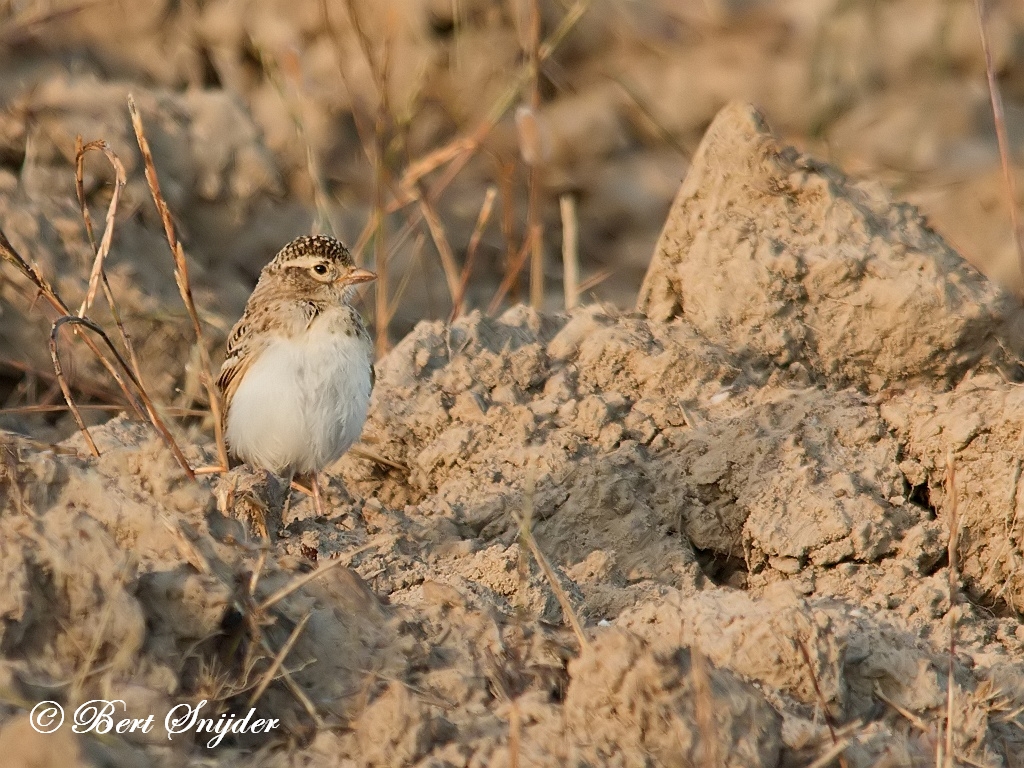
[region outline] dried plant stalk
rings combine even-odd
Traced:
[[[76,139],[76,191],[87,235],[92,249],[96,255],[96,264],[100,265],[99,276],[106,300],[136,375],[142,380],[141,369],[131,337],[125,326],[104,269],[105,259],[110,247],[108,232],[112,234],[117,202],[126,183],[125,171],[119,159],[105,141],[94,141],[84,146],[80,134]],[[97,245],[84,189],[84,155],[91,150],[102,150],[115,170],[115,189],[107,215],[103,240],[106,245]],[[84,316],[91,299],[83,303],[84,311],[80,310],[79,316]]]
[[[253,707],[263,694],[276,675],[284,660],[290,652],[313,614],[311,612],[304,615],[302,619],[298,622],[285,643],[274,658],[270,666],[264,674],[258,685],[249,698],[248,706]]]
[[[528,477],[528,487],[524,495],[524,507],[521,516],[513,510],[512,516],[519,528],[520,542],[527,546],[549,584],[562,610],[563,618],[573,631],[579,643],[581,652],[589,651],[591,646],[576,615],[568,598],[547,558],[541,550],[533,535],[532,529],[534,509],[534,481],[533,468],[531,464],[531,473]]]
[[[566,311],[578,305],[579,297],[578,220],[576,210],[575,197],[571,194],[565,194],[560,197],[560,211],[562,223],[562,243],[563,283]]]
[[[527,236],[530,243],[531,264],[530,273],[530,292],[531,306],[536,310],[542,309],[545,291],[544,286],[543,224],[540,218],[540,170],[545,160],[545,137],[539,117],[540,99],[539,83],[540,79],[540,19],[539,0],[530,0],[528,56],[529,62],[529,109],[523,111],[524,119],[520,120],[517,114],[524,159],[529,166]]]
[[[505,275],[488,306],[488,313],[494,314],[500,306],[505,296],[515,285],[528,256],[530,255],[530,241],[528,238],[522,246],[514,258],[511,265],[506,271]]]
[[[51,358],[55,373],[66,403],[92,455],[98,458],[100,453],[89,431],[73,398],[61,366],[57,344],[57,335],[60,327],[55,323],[51,329],[49,345]]]
[[[473,231],[467,247],[467,254],[449,322],[453,321],[457,317],[462,314],[464,301],[478,249],[483,234],[491,215],[498,190],[493,185],[488,187]]]
[[[838,744],[839,742],[833,718],[828,709],[827,702],[820,687],[817,675],[816,675],[807,644],[802,639],[798,641],[798,647],[801,656],[807,668],[812,684],[818,704],[821,708],[833,745]],[[840,764],[845,768],[845,763],[844,758],[840,758]]]
[[[458,267],[448,238],[440,218],[436,210],[426,195],[420,194],[419,199],[419,206],[427,225],[433,241],[440,257],[450,297],[454,306],[459,293],[460,280]]]
[[[61,372],[57,344],[57,340],[60,328],[66,324],[86,327],[99,335],[133,385],[137,389],[150,423],[156,428],[189,478],[194,480],[195,474],[173,437],[157,413],[154,405],[132,369],[119,353],[102,328],[88,319],[69,314],[58,318],[51,327],[50,344],[51,354],[60,384],[66,401],[95,455],[99,455],[94,442],[89,437]],[[122,377],[114,370],[112,375],[124,391],[128,391],[127,385]]]
[[[88,283],[86,295],[77,313],[79,317],[84,317],[93,303],[103,272],[104,263],[111,246],[116,213],[122,191],[126,184],[126,174],[122,163],[106,142],[101,140],[92,142],[82,147],[80,135],[76,141],[77,156],[76,161],[76,187],[89,238],[95,252],[95,256]],[[85,153],[94,149],[100,150],[105,154],[115,171],[115,180],[113,193],[107,211],[103,235],[100,244],[96,247],[84,194],[84,186],[81,180]]]
[[[207,393],[214,425],[215,437],[220,465],[227,470],[229,465],[224,435],[224,428],[219,393],[216,388],[211,371],[212,366],[208,350],[205,343],[201,325],[193,298],[189,279],[187,262],[181,244],[177,238],[169,209],[162,195],[152,154],[144,131],[144,127],[133,98],[129,94],[128,104],[134,130],[144,161],[147,182],[164,227],[166,238],[174,259],[176,283],[192,323],[201,362],[200,376]]]
[[[11,264],[36,287],[40,294],[51,306],[60,318],[73,317],[66,305],[46,279],[16,251],[0,228],[0,258]],[[133,394],[108,358],[104,355],[94,340],[87,336],[81,335],[82,340],[120,387],[130,405],[143,420],[147,418],[142,402]]]
[[[1017,208],[1017,196],[1015,175],[1011,166],[1011,155],[1007,133],[1002,96],[997,82],[989,43],[987,27],[988,15],[988,0],[975,0],[976,9],[985,63],[988,86],[996,130],[997,140],[1010,210],[1011,220],[1021,278],[1024,279],[1024,238]]]
[[[947,683],[947,700],[945,730],[945,754],[943,760],[942,749],[937,749],[936,765],[952,768],[954,759],[953,730],[953,717],[955,693],[954,671],[957,629],[956,607],[958,602],[959,580],[958,562],[959,530],[960,525],[957,492],[955,457],[951,449],[946,455],[945,476],[945,492],[949,511],[948,522],[949,531],[947,545],[948,567],[948,585],[950,606],[948,615],[949,625],[949,633]]]

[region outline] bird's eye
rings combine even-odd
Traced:
[[[314,272],[319,275],[325,275],[328,270],[327,266],[321,263],[316,265],[312,268]]]

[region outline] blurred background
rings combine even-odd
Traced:
[[[127,183],[118,202],[107,272],[127,325],[135,334],[150,388],[180,407],[203,404],[187,317],[178,299],[163,230],[150,198],[126,104],[128,92],[138,101],[165,195],[187,255],[211,351],[215,357],[263,265],[293,236],[313,231],[336,234],[383,277],[362,299],[383,352],[421,319],[448,319],[454,309],[496,311],[522,300],[554,311],[579,300],[631,306],[666,214],[704,130],[720,107],[734,98],[754,101],[785,140],[919,206],[962,254],[990,277],[1020,294],[1022,289],[989,98],[976,2],[969,0],[377,0],[6,0],[0,3],[0,224],[10,239],[77,307],[93,258],[75,191],[76,138],[105,141],[125,168]],[[0,405],[13,408],[59,402],[46,345],[50,318],[24,281],[0,264]],[[1024,6],[990,2],[986,22],[993,65],[1006,105],[1006,127],[1015,158],[1024,144]],[[81,188],[99,237],[114,189],[112,165],[102,151],[85,156]],[[72,371],[81,394],[102,402],[111,387],[90,360],[76,358]],[[93,314],[107,322],[109,314],[99,299]]]

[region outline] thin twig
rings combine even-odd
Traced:
[[[405,270],[397,288],[393,293],[392,297],[388,301],[388,308],[389,316],[393,316],[394,312],[393,308],[399,305],[413,276],[414,270],[411,266]],[[425,272],[423,252],[424,250],[426,237],[424,233],[418,232],[414,240],[413,249],[413,257],[410,263],[412,265],[418,266]]]
[[[133,98],[129,94],[128,104],[134,130],[145,163],[145,175],[155,204],[162,220],[167,241],[173,256],[175,268],[175,279],[192,324],[200,356],[201,368],[200,377],[207,392],[214,428],[219,461],[225,467],[229,466],[224,435],[224,427],[221,413],[220,398],[211,373],[212,366],[208,350],[205,344],[201,325],[193,298],[189,277],[187,263],[181,243],[177,239],[170,211],[161,193],[154,160],[144,130],[143,124]]]
[[[959,517],[956,478],[955,456],[951,449],[947,451],[945,470],[945,489],[949,512],[948,517],[949,532],[947,550],[949,565],[948,571],[949,609],[949,634],[947,681],[947,702],[945,740],[945,759],[943,765],[947,768],[952,768],[954,756],[953,747],[953,718],[955,690],[954,678],[957,625],[957,610],[959,583],[958,569]]]
[[[520,539],[526,544],[549,584],[562,610],[563,618],[569,625],[576,636],[580,646],[581,652],[589,651],[590,644],[568,598],[547,558],[541,550],[533,535],[532,526],[534,495],[534,489],[530,486],[524,495],[524,509],[521,517],[513,509],[512,516],[519,528]]]
[[[31,414],[62,413],[71,410],[65,405],[26,405],[0,408],[0,414]],[[80,411],[98,411],[111,412],[124,411],[126,407],[122,404],[85,404],[77,406]],[[176,407],[166,407],[164,411],[177,416],[188,417],[202,416],[206,414],[206,410]],[[199,474],[198,468],[195,473]]]
[[[483,203],[467,247],[467,254],[449,322],[453,320],[462,314],[464,302],[476,256],[483,233],[490,218],[497,192],[497,188],[492,185],[487,189]]]
[[[125,171],[122,163],[106,142],[97,140],[83,146],[82,138],[79,134],[76,138],[76,191],[87,235],[92,249],[96,256],[96,265],[100,266],[99,275],[105,298],[128,354],[131,363],[138,377],[142,380],[141,369],[131,337],[124,324],[103,266],[106,254],[110,247],[110,238],[108,234],[113,232],[114,215],[121,192],[126,183]],[[98,149],[104,152],[115,171],[115,187],[107,217],[103,239],[106,247],[96,244],[92,222],[84,191],[84,159],[87,151]],[[92,298],[88,298],[78,316],[83,316]],[[90,292],[92,287],[90,280]]]
[[[803,640],[798,638],[797,644],[803,659],[808,669],[816,697],[824,718],[834,746],[838,746],[839,741],[832,716],[829,712],[827,704],[816,675],[807,645]],[[837,754],[841,768],[847,768],[847,763],[841,752]]]
[[[85,327],[99,335],[137,391],[146,415],[151,423],[157,430],[174,455],[180,466],[191,479],[195,479],[195,474],[173,437],[157,413],[154,404],[131,368],[114,346],[103,329],[90,320],[72,315],[66,315],[57,319],[51,328],[50,343],[51,355],[66,402],[83,430],[84,426],[61,373],[57,345],[59,329],[66,324]],[[128,391],[127,385],[119,373],[111,368],[111,374],[124,391]],[[87,439],[95,456],[100,455],[88,435]]]
[[[538,0],[530,0],[528,56],[529,70],[529,109],[517,111],[516,119],[523,156],[529,167],[528,188],[527,236],[530,244],[530,292],[531,306],[536,310],[542,309],[545,291],[544,284],[543,224],[540,218],[540,180],[541,168],[546,159],[544,149],[546,137],[542,133],[542,127],[539,114],[540,104],[540,59],[539,55],[541,18]]]
[[[331,560],[326,564],[293,580],[276,591],[263,601],[259,607],[259,611],[266,611],[278,602],[312,581],[321,577],[338,566],[349,564],[356,555],[380,545],[392,539],[389,537],[378,537],[352,550],[348,550],[341,556]]]
[[[825,768],[830,765],[838,757],[843,761],[842,754],[855,740],[853,736],[849,736],[840,741],[834,742],[830,748],[818,758],[808,765],[807,768]]]
[[[123,164],[105,141],[95,141],[80,147],[80,135],[75,143],[79,153],[76,158],[76,188],[79,192],[80,204],[85,218],[90,241],[94,245],[95,256],[88,283],[86,295],[77,313],[79,317],[84,317],[92,304],[102,276],[105,259],[110,250],[114,229],[115,216],[122,191],[126,184],[126,176]],[[84,153],[97,148],[104,153],[113,167],[115,174],[114,188],[107,211],[103,236],[97,249],[95,245],[91,224],[88,215],[88,209],[84,196],[84,187],[81,181],[81,169],[84,163]]]
[[[51,358],[55,373],[66,403],[74,418],[79,430],[83,436],[90,451],[94,457],[99,457],[100,453],[75,403],[63,372],[59,357],[57,345],[57,334],[60,327],[55,322],[51,330],[49,345]]]
[[[16,251],[0,228],[0,258],[16,267],[23,276],[30,280],[40,293],[60,316],[54,325],[77,317],[70,313],[66,305],[46,279]],[[119,386],[132,407],[142,419],[150,418],[154,425],[173,449],[177,447],[152,407],[148,412],[142,403],[149,401],[145,391],[140,388],[140,394],[142,401],[134,395],[111,361],[102,352],[94,340],[83,334],[78,335]],[[90,322],[79,323],[96,329],[127,372],[134,377],[102,330]],[[186,463],[183,468],[190,473]]]
[[[1010,210],[1011,220],[1021,276],[1024,280],[1024,238],[1017,208],[1017,199],[1015,175],[1011,166],[1011,154],[1007,134],[1002,96],[997,81],[987,32],[988,12],[987,0],[975,0],[976,8],[985,63],[986,72],[996,131],[998,145]]]
[[[259,684],[249,698],[248,706],[253,707],[263,694],[276,675],[284,660],[290,652],[313,614],[309,612],[298,622],[285,643],[273,660],[270,666],[264,674]]]
[[[571,194],[564,194],[559,199],[562,224],[562,245],[563,279],[565,309],[570,310],[578,304],[579,297],[578,223],[576,210],[575,197]]]
[[[529,237],[522,245],[511,264],[507,269],[504,277],[488,306],[488,313],[494,315],[506,295],[516,283],[523,266],[530,253],[529,247],[530,243]]]
[[[459,293],[460,283],[459,272],[451,246],[440,218],[427,195],[421,194],[418,199],[420,209],[426,222],[432,239],[440,257],[450,297],[454,306]]]

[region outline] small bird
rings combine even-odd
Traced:
[[[317,473],[338,459],[358,440],[366,419],[374,380],[373,351],[370,336],[358,312],[349,303],[355,285],[376,279],[375,273],[355,266],[348,248],[332,237],[300,236],[285,246],[263,269],[242,316],[229,334],[226,356],[216,383],[222,395],[226,442],[231,454],[240,461],[285,477],[290,483],[297,474],[309,476],[317,514],[324,515]]]

